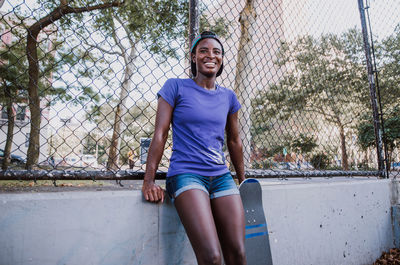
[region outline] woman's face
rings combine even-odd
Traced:
[[[211,38],[207,38],[200,41],[197,45],[195,50],[195,54],[192,54],[192,59],[196,64],[197,71],[197,75],[201,74],[207,77],[212,77],[216,75],[221,66],[223,58],[222,53],[222,48],[220,44],[217,40]]]

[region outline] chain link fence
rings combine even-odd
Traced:
[[[188,41],[201,30],[213,30],[223,39],[225,52],[224,71],[217,81],[220,85],[233,89],[242,105],[239,115],[246,170],[250,176],[382,176],[386,174],[380,164],[385,164],[386,173],[393,176],[399,175],[400,165],[400,56],[400,3],[394,0],[376,1],[281,0],[277,1],[254,0],[240,1],[233,0],[201,1],[166,0],[112,1],[5,0],[0,2],[0,71],[1,91],[0,146],[2,166],[1,178],[141,178],[145,169],[147,152],[153,132],[157,102],[157,92],[168,78],[189,78]],[[160,165],[160,178],[167,169],[172,149],[171,132]],[[366,58],[365,37],[368,33],[373,77],[369,78]],[[362,32],[360,13],[365,15],[367,28]]]

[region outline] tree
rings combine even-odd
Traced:
[[[39,64],[40,60],[38,56],[38,37],[40,32],[45,28],[69,14],[81,14],[81,13],[121,6],[122,2],[118,1],[102,2],[91,1],[88,3],[85,1],[76,1],[62,0],[58,1],[54,0],[43,4],[50,9],[46,16],[40,18],[33,24],[27,28],[27,37],[26,52],[28,60],[28,70],[29,80],[27,89],[29,97],[29,107],[31,115],[31,127],[29,141],[28,154],[26,166],[27,169],[31,169],[34,164],[38,162],[40,144],[39,139],[41,118],[40,101],[40,95],[38,87],[39,73]]]
[[[386,113],[390,110],[400,106],[400,67],[399,69],[400,61],[400,23],[395,29],[394,33],[386,38],[380,43],[376,44],[378,66],[379,88],[383,111]]]
[[[142,100],[135,103],[122,118],[124,124],[131,124],[120,132],[121,146],[120,154],[121,152],[123,158],[131,148],[137,155],[139,155],[140,139],[141,137],[150,138],[154,130],[154,122],[156,106],[152,103]],[[111,100],[103,104],[93,106],[87,115],[88,120],[94,123],[96,126],[87,136],[85,142],[86,144],[85,149],[92,154],[96,154],[96,150],[98,150],[98,162],[101,163],[108,161],[105,151],[110,144],[112,138],[113,132],[111,125],[114,124],[115,113],[114,108],[118,104],[118,100]]]
[[[257,15],[254,7],[255,1],[253,0],[246,0],[246,4],[240,14],[241,36],[240,35],[238,54],[236,69],[235,83],[234,90],[238,96],[238,100],[242,103],[242,109],[239,113],[240,131],[240,136],[243,141],[244,151],[244,162],[245,168],[250,168],[251,146],[251,121],[250,116],[252,111],[251,104],[251,100],[248,89],[254,78],[250,71],[255,68],[255,64],[252,52],[255,43],[253,37],[256,36],[256,21]]]
[[[81,33],[81,38],[90,51],[96,51],[109,56],[105,56],[95,64],[97,68],[101,65],[108,67],[116,60],[122,61],[123,75],[118,86],[119,92],[117,96],[118,100],[114,110],[114,117],[112,127],[113,132],[108,150],[108,154],[107,169],[117,169],[120,152],[121,140],[121,132],[125,130],[126,125],[123,121],[128,109],[127,102],[129,95],[133,88],[138,87],[138,84],[135,84],[133,76],[141,72],[140,67],[141,61],[146,55],[156,59],[160,65],[167,62],[170,59],[179,59],[177,42],[187,36],[186,30],[188,22],[188,5],[187,1],[177,0],[169,1],[165,0],[159,1],[146,1],[142,0],[133,2],[129,5],[124,6],[113,11],[109,10],[104,10],[95,15],[91,26],[94,30],[101,31],[103,40],[95,42],[86,31]],[[201,19],[206,27],[213,27],[222,32],[224,28],[222,26],[223,20],[221,19],[211,23],[206,20],[206,16],[202,14]]]
[[[294,139],[290,144],[291,149],[300,154],[307,154],[312,152],[315,147],[317,147],[316,140],[315,141],[314,137],[305,135],[301,133],[298,138]]]
[[[388,117],[384,120],[385,136],[383,140],[386,144],[388,153],[389,168],[392,161],[393,152],[396,147],[400,147],[400,109],[396,108],[392,111],[392,115]],[[358,144],[363,150],[367,150],[370,147],[376,147],[376,143],[375,138],[373,122],[370,120],[364,119],[364,121],[359,124],[357,128],[358,134]]]
[[[348,159],[346,147],[346,133],[356,121],[360,114],[367,110],[368,102],[368,93],[364,92],[368,85],[365,70],[363,64],[362,35],[357,30],[352,29],[339,36],[332,34],[324,35],[317,39],[311,36],[299,37],[296,42],[282,43],[276,64],[283,69],[284,75],[279,82],[270,86],[264,91],[260,92],[254,102],[256,115],[270,119],[286,121],[303,114],[319,117],[332,126],[338,128],[340,139],[340,147],[342,155],[343,169],[348,170]]]
[[[384,141],[386,143],[389,165],[392,160],[394,149],[399,146],[400,136],[400,81],[400,70],[398,66],[400,65],[400,23],[395,29],[394,33],[386,38],[376,45],[376,50],[379,73],[378,71],[380,95],[381,99],[385,132]],[[358,144],[364,151],[371,147],[376,147],[373,123],[366,114],[356,127],[358,136]]]
[[[15,113],[14,104],[23,100],[23,96],[19,95],[24,89],[23,84],[26,84],[26,80],[20,80],[24,78],[24,68],[23,64],[19,59],[23,57],[24,51],[17,49],[11,53],[7,44],[5,48],[1,49],[0,54],[0,61],[4,63],[0,63],[0,78],[2,90],[0,92],[1,105],[7,109],[7,137],[4,149],[4,158],[1,169],[6,170],[10,163],[11,150],[14,132],[15,120]]]
[[[111,36],[107,42],[103,42],[99,45],[87,41],[84,43],[92,49],[96,49],[105,54],[113,55],[108,61],[106,58],[104,63],[109,64],[115,60],[115,56],[122,58],[124,75],[121,80],[118,101],[114,110],[115,117],[112,125],[113,131],[108,156],[107,169],[118,169],[118,162],[121,133],[125,128],[123,120],[127,110],[126,103],[133,84],[132,76],[138,71],[136,64],[139,53],[147,51],[158,58],[160,63],[164,61],[169,57],[177,58],[176,47],[169,44],[178,38],[183,36],[184,28],[177,26],[186,24],[181,22],[186,20],[187,4],[185,1],[176,0],[172,1],[163,0],[161,1],[135,1],[118,9],[113,12],[109,10],[104,10],[97,15],[93,21],[93,28],[101,31],[106,36]],[[86,40],[90,38],[83,37],[82,39]]]
[[[10,160],[10,153],[12,145],[14,132],[16,113],[15,108],[15,104],[26,104],[28,101],[27,89],[28,85],[28,65],[25,47],[25,42],[23,36],[23,30],[27,28],[22,21],[17,22],[16,18],[8,17],[7,20],[3,17],[1,22],[6,28],[7,34],[11,34],[14,40],[13,42],[4,44],[0,51],[0,80],[0,84],[2,88],[0,92],[0,102],[7,110],[7,137],[4,149],[4,153],[5,158],[2,165],[2,169],[5,170],[8,168]],[[50,80],[52,71],[56,70],[60,67],[60,63],[56,61],[53,53],[45,53],[46,49],[41,43],[38,55],[41,60],[40,67],[40,73],[38,76],[37,87],[40,95],[58,95],[61,100],[63,97],[63,93],[61,93],[59,88],[53,87],[48,80]]]

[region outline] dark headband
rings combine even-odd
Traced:
[[[214,39],[220,43],[222,49],[222,53],[224,56],[224,49],[222,43],[219,39],[217,35],[213,32],[209,31],[205,31],[200,34],[194,39],[193,38],[192,45],[190,51],[192,53],[194,53],[195,48],[199,42],[199,41],[203,39],[210,38]]]

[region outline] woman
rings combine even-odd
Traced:
[[[155,184],[154,180],[156,171],[161,158],[171,122],[173,131],[173,151],[167,175],[166,185],[167,191],[175,206],[195,253],[198,264],[222,264],[221,248],[226,265],[246,265],[244,243],[245,228],[243,207],[237,187],[226,165],[223,150],[224,134],[226,130],[228,150],[240,184],[245,179],[243,162],[242,143],[239,137],[238,122],[238,112],[240,105],[234,92],[216,84],[216,77],[222,74],[224,50],[221,42],[215,33],[207,31],[194,38],[191,50],[191,69],[195,79],[169,79],[158,93],[158,105],[154,135],[148,153],[147,164],[142,191],[145,199],[151,202],[164,202],[164,190]]]

